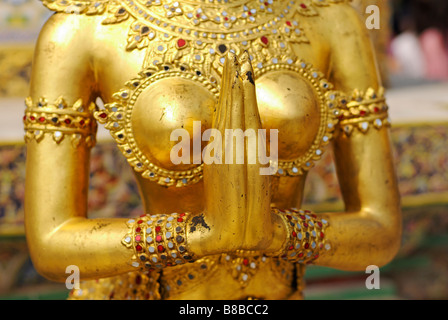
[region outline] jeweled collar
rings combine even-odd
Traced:
[[[109,21],[118,20],[113,18],[127,17],[131,15],[135,17],[139,17],[145,14],[152,14],[154,10],[162,12],[165,17],[172,18],[182,15],[185,13],[183,8],[187,8],[223,10],[239,11],[238,14],[243,18],[244,12],[248,17],[252,16],[255,19],[264,12],[272,14],[277,6],[286,7],[282,10],[292,10],[306,16],[313,16],[319,14],[316,10],[317,7],[327,6],[333,3],[338,3],[349,2],[352,0],[303,0],[291,1],[269,0],[185,0],[181,1],[171,0],[41,0],[44,5],[52,11],[68,13],[93,15],[98,14],[103,14],[108,15]],[[201,22],[201,20],[215,19],[218,16],[211,14],[204,19],[201,11],[189,18]],[[235,21],[223,19],[229,23],[234,23]],[[157,10],[158,6],[161,10]]]

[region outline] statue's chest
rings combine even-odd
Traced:
[[[282,9],[280,2],[272,6],[272,10],[251,11],[250,7],[242,8],[245,18],[241,15],[235,20],[233,10],[221,11],[203,10],[197,13],[202,18],[196,21],[188,15],[190,8],[179,3],[182,13],[174,7],[167,11],[179,14],[180,18],[162,17],[155,8],[145,17],[130,22],[126,50],[146,52],[137,75],[127,82],[125,87],[114,95],[115,102],[106,105],[106,109],[96,115],[100,122],[105,123],[132,167],[144,177],[164,185],[182,186],[199,181],[202,175],[201,153],[207,142],[200,138],[206,129],[211,128],[213,116],[221,90],[220,84],[226,55],[231,52],[238,56],[247,50],[254,70],[258,106],[263,128],[267,129],[269,150],[272,130],[278,130],[278,175],[300,175],[310,169],[323,152],[323,147],[330,141],[336,120],[336,101],[332,101],[331,86],[324,78],[323,74],[298,57],[298,47],[309,46],[309,41],[300,27],[297,7]],[[189,142],[191,160],[189,164],[173,163],[172,150],[179,140],[179,130],[183,131]],[[123,73],[129,73],[124,63],[119,65]],[[221,16],[220,21],[209,18],[216,15]],[[135,69],[135,63],[130,61],[131,70]],[[304,55],[309,57],[311,51],[305,50]],[[256,19],[249,19],[254,14]]]
[[[172,150],[179,141],[188,139],[187,143],[183,145],[190,149],[188,153],[191,155],[190,165],[194,163],[194,159],[200,158],[207,141],[204,132],[212,127],[213,114],[218,102],[218,92],[214,93],[206,88],[200,81],[177,76],[172,78],[161,79],[144,90],[136,97],[129,115],[128,125],[141,152],[149,156],[156,165],[171,170],[187,169],[192,166],[176,164],[172,160]],[[267,143],[268,149],[271,144],[270,138],[275,139],[278,146],[278,159],[283,160],[293,160],[303,155],[310,149],[319,130],[322,116],[317,94],[310,83],[294,72],[283,70],[265,74],[256,80],[257,101],[263,129],[266,129],[268,139]],[[273,129],[278,132],[277,138],[272,134]]]

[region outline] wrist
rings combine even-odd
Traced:
[[[127,220],[128,231],[122,240],[122,244],[132,251],[131,262],[132,267],[142,270],[159,270],[165,267],[178,265],[194,261],[193,254],[190,250],[187,238],[187,220],[190,214],[184,213],[171,213],[173,214],[150,215],[143,215],[135,219]]]
[[[282,248],[275,255],[289,261],[304,264],[308,264],[313,262],[323,253],[331,249],[331,245],[326,237],[326,231],[329,226],[328,221],[323,218],[318,217],[312,212],[305,210],[298,210],[294,209],[284,210],[273,208],[273,213],[282,220],[286,235],[284,239]]]

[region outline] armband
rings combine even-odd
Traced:
[[[335,99],[340,101],[338,103],[341,107],[338,119],[339,119],[339,126],[341,130],[346,136],[350,136],[354,130],[358,130],[362,133],[367,133],[372,127],[378,130],[382,128],[390,126],[391,122],[388,116],[388,107],[385,100],[384,93],[384,88],[381,87],[377,92],[371,88],[364,92],[355,89],[349,98],[341,93],[336,93]]]
[[[97,129],[97,125],[92,112],[97,108],[93,102],[88,107],[84,107],[81,99],[77,100],[72,106],[68,106],[66,102],[61,98],[57,99],[53,104],[48,103],[44,97],[35,102],[30,98],[27,98],[25,102],[26,106],[25,114],[23,118],[25,133],[25,143],[35,139],[38,143],[46,136],[51,136],[57,144],[69,137],[74,147],[78,147],[81,143],[85,143],[89,147],[95,146],[95,137]]]

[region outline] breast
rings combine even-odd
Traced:
[[[207,129],[211,127],[212,118],[216,102],[216,96],[207,89],[192,80],[179,78],[167,78],[156,82],[143,91],[135,103],[131,118],[135,141],[142,153],[156,165],[162,168],[170,170],[187,170],[194,167],[193,159],[199,157],[197,150],[193,150],[193,126],[195,121],[201,121],[201,129],[200,136]],[[170,138],[172,131],[180,129],[186,130],[189,140],[184,142],[191,146],[190,151],[190,164],[184,164],[174,165],[170,158],[171,150],[181,139],[172,142]],[[205,147],[206,143],[202,141],[201,149]]]
[[[298,74],[291,71],[279,71],[266,74],[256,80],[256,90],[259,109],[263,127],[269,132],[270,129],[278,129],[278,144],[279,160],[293,160],[305,154],[312,145],[318,133],[321,119],[320,108],[313,88],[310,83]]]
[[[193,162],[193,157],[198,156],[193,148],[193,121],[201,121],[201,135],[206,129],[211,128],[214,109],[217,102],[216,96],[204,87],[192,80],[177,78],[168,78],[156,82],[142,92],[135,103],[131,118],[135,141],[142,152],[157,166],[170,170],[187,170],[196,166]],[[268,150],[269,148],[269,129],[278,129],[278,151],[280,160],[293,160],[304,154],[311,146],[319,130],[320,118],[319,107],[312,86],[297,73],[286,71],[269,73],[256,80],[256,91],[259,109],[263,128],[267,129],[268,135]],[[188,132],[190,149],[190,164],[174,165],[170,158],[171,150],[178,142],[170,140],[171,132],[182,128]],[[205,147],[206,142],[201,142],[201,149]]]

